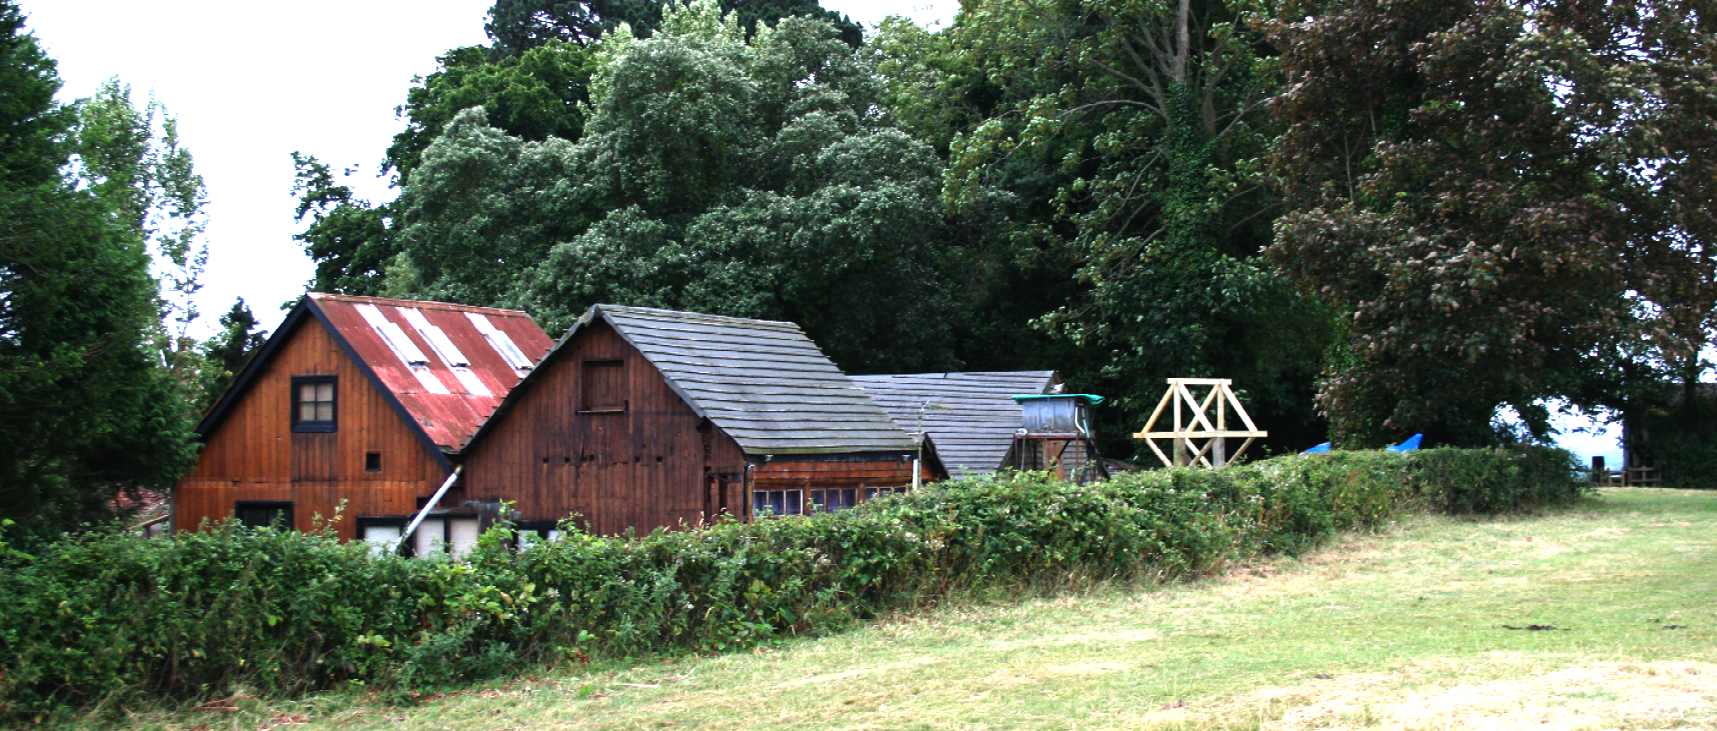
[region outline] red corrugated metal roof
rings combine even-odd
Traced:
[[[521,311],[467,306],[447,303],[314,293],[308,295],[323,317],[412,416],[436,445],[450,452],[465,443],[523,376],[480,329],[481,319],[506,336],[534,366],[553,347],[553,340],[526,314]],[[377,315],[396,326],[424,357],[422,365],[408,365],[372,321]],[[419,331],[423,323],[439,329],[469,365],[460,369],[447,361],[447,355]],[[414,310],[423,315],[420,322],[409,312]]]

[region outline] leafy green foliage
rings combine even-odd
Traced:
[[[292,193],[298,197],[296,220],[302,223],[309,217],[305,230],[294,236],[317,266],[310,287],[312,291],[358,294],[378,294],[382,289],[387,265],[399,252],[388,224],[390,205],[376,206],[358,198],[349,186],[338,183],[330,166],[311,156],[294,151],[295,178]]]
[[[69,140],[74,156],[70,171],[79,186],[91,191],[108,209],[112,217],[142,241],[160,285],[161,327],[153,333],[154,345],[175,381],[184,391],[186,403],[196,401],[204,362],[189,331],[200,315],[195,303],[208,256],[205,234],[207,193],[189,152],[180,142],[177,122],[160,103],[152,99],[140,108],[131,103],[131,89],[117,79],[109,79],[88,99],[79,100],[73,107],[77,120]]]
[[[39,540],[113,514],[116,494],[169,487],[194,456],[185,396],[190,390],[161,364],[178,349],[165,341],[157,282],[151,277],[151,245],[187,264],[198,260],[189,239],[158,223],[157,214],[176,215],[199,207],[201,187],[168,131],[163,146],[155,145],[114,96],[99,96],[80,109],[60,107],[51,100],[59,85],[54,65],[25,31],[16,4],[0,1],[0,171],[0,329],[0,459],[0,514],[13,521],[23,541]],[[83,165],[62,177],[76,152]]]
[[[1348,329],[1344,355],[1328,368],[1320,399],[1335,420],[1337,436],[1364,445],[1419,430],[1447,444],[1492,442],[1491,415],[1503,403],[1527,413],[1542,398],[1574,395],[1589,403],[1628,384],[1591,385],[1593,376],[1639,369],[1629,341],[1655,330],[1696,333],[1711,309],[1694,292],[1708,269],[1689,259],[1701,222],[1653,211],[1687,211],[1682,195],[1708,200],[1710,160],[1691,151],[1708,145],[1708,138],[1692,132],[1685,147],[1665,136],[1710,108],[1709,16],[1684,2],[1617,3],[1599,9],[1552,4],[1459,2],[1289,4],[1270,38],[1281,47],[1290,84],[1274,103],[1287,128],[1274,153],[1275,171],[1292,209],[1276,223],[1275,261],[1295,280],[1342,311]],[[1684,170],[1669,160],[1692,162],[1704,184],[1685,189],[1665,185],[1660,173]],[[1680,312],[1671,322],[1641,323],[1655,312]]]
[[[222,527],[150,541],[118,533],[89,533],[28,554],[0,547],[0,595],[8,596],[8,611],[0,615],[0,718],[19,719],[105,700],[115,708],[142,696],[181,698],[223,694],[238,684],[276,695],[352,681],[399,689],[433,686],[550,660],[743,647],[776,637],[829,630],[892,608],[929,602],[955,591],[1082,585],[1094,581],[1166,580],[1209,573],[1252,555],[1301,552],[1341,530],[1378,528],[1405,511],[1430,508],[1459,513],[1499,513],[1562,504],[1582,494],[1565,452],[1534,449],[1294,456],[1217,471],[1175,470],[1126,474],[1103,484],[1071,485],[1035,472],[949,482],[831,514],[721,524],[630,539],[594,537],[567,525],[563,539],[513,553],[505,526],[485,533],[468,562],[376,556],[362,543],[341,544],[329,535]]]
[[[425,148],[442,133],[458,112],[477,106],[486,109],[490,123],[524,139],[538,141],[552,137],[575,140],[582,134],[585,114],[580,105],[588,100],[588,83],[594,68],[594,55],[588,47],[557,41],[532,48],[518,55],[493,59],[485,49],[474,47],[456,48],[439,57],[439,69],[409,89],[406,103],[397,110],[408,124],[388,149],[385,165],[406,179],[419,162]]]
[[[1055,286],[1059,296],[1035,317],[1035,325],[1065,344],[1063,366],[1076,380],[1115,399],[1113,412],[1130,422],[1104,431],[1126,434],[1157,403],[1165,376],[1218,376],[1235,379],[1280,444],[1298,447],[1321,441],[1321,420],[1311,407],[1312,382],[1330,334],[1330,316],[1321,306],[1297,293],[1260,257],[1275,204],[1258,165],[1276,129],[1265,103],[1279,83],[1273,52],[1248,20],[1266,6],[1242,0],[1139,2],[968,2],[944,50],[897,27],[882,36],[893,45],[931,48],[892,66],[909,72],[908,87],[954,94],[945,111],[907,103],[908,118],[937,129],[971,125],[955,132],[946,189],[956,202],[988,183],[1036,205],[1024,212],[1049,247],[1073,257],[1077,270]],[[990,90],[970,78],[979,72]]]
[[[255,353],[266,341],[266,337],[258,331],[259,322],[241,296],[219,320],[220,331],[203,344],[203,356],[205,360],[201,398],[196,402],[194,412],[201,413],[211,406]]]
[[[519,55],[555,41],[588,46],[624,23],[637,36],[649,36],[662,23],[664,3],[657,0],[497,0],[489,13],[485,28],[498,54]],[[822,8],[817,0],[722,0],[720,7],[725,11],[735,11],[742,27],[751,32],[760,24],[771,25],[783,18],[794,16],[818,19],[834,25],[845,42],[856,47],[862,40],[862,29],[844,16]]]
[[[980,299],[961,287],[971,268],[1001,268],[981,221],[993,213],[979,206],[953,215],[939,201],[942,162],[934,147],[901,130],[878,111],[881,91],[870,56],[844,45],[832,25],[792,16],[747,36],[737,15],[702,2],[668,8],[653,36],[641,39],[618,31],[594,46],[587,118],[577,139],[552,136],[537,141],[511,133],[481,110],[461,111],[424,151],[397,204],[399,257],[387,260],[387,293],[526,307],[551,330],[565,327],[594,302],[619,301],[797,321],[849,370],[955,367],[970,348],[954,334],[958,323],[976,320]]]

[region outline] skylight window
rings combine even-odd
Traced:
[[[429,360],[399,325],[386,319],[380,310],[372,304],[362,303],[354,307],[402,362],[410,369],[413,374],[429,393],[446,395],[451,393],[447,388],[428,368]]]
[[[426,366],[429,362],[428,357],[410,339],[400,326],[392,322],[384,322],[378,329],[387,343],[403,361],[412,366]]]
[[[506,333],[495,327],[489,319],[481,313],[467,312],[466,316],[483,336],[488,343],[511,367],[520,372],[529,371],[534,365],[531,359],[522,352]]]
[[[440,327],[433,325],[417,308],[396,308],[444,362],[453,367],[469,367],[469,361]]]
[[[492,393],[470,368],[469,360],[440,327],[435,325],[417,308],[397,307],[395,308],[429,345],[439,358],[449,367],[466,394],[491,397]]]

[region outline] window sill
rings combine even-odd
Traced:
[[[336,432],[336,425],[331,423],[299,423],[292,426],[293,433],[332,433]]]
[[[626,413],[626,409],[622,408],[614,408],[610,409],[580,409],[574,412],[578,414],[593,415],[616,414],[622,414]]]

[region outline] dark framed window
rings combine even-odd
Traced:
[[[753,515],[757,516],[770,515],[803,515],[802,491],[798,489],[786,489],[782,490],[753,490]]]
[[[377,451],[369,451],[365,453],[365,459],[364,468],[366,472],[381,472],[382,466],[381,453]]]
[[[823,488],[810,490],[810,496],[812,504],[817,511],[832,512],[852,507],[857,503],[857,488]]]
[[[294,528],[293,513],[293,503],[286,501],[242,501],[235,503],[234,518],[247,527],[274,527],[285,530]]]
[[[582,363],[581,380],[581,397],[579,410],[585,413],[623,413],[626,407],[626,384],[624,360],[587,360]]]
[[[882,496],[908,492],[909,488],[904,486],[893,486],[891,487],[871,487],[865,488],[865,499],[868,500]]]
[[[334,432],[337,425],[337,385],[335,376],[297,376],[292,378],[292,426],[294,432]]]

